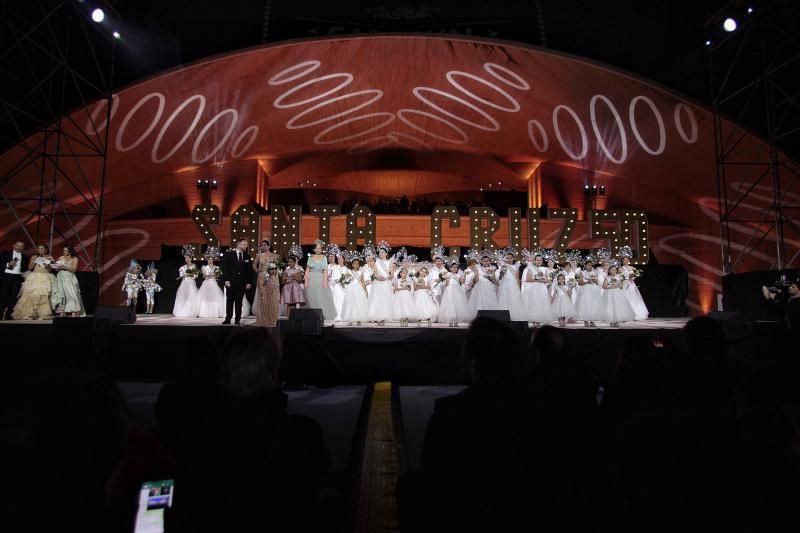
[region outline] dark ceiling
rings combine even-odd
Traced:
[[[120,50],[120,63],[116,81],[123,84],[164,69],[212,55],[279,40],[375,32],[425,32],[457,34],[513,40],[590,58],[646,76],[697,99],[708,100],[705,22],[726,4],[726,0],[664,0],[640,2],[613,0],[590,2],[576,0],[500,1],[407,1],[355,0],[340,2],[309,0],[234,0],[226,2],[202,0],[116,0],[111,3],[121,16],[125,41]]]
[[[82,99],[91,100],[92,88],[106,86],[117,88],[162,71],[210,56],[282,40],[373,33],[401,32],[451,34],[517,41],[585,57],[644,76],[697,100],[710,104],[717,89],[708,81],[710,71],[718,82],[736,51],[738,34],[728,34],[728,50],[720,49],[710,70],[707,38],[716,44],[722,40],[721,17],[733,15],[741,20],[748,7],[773,11],[773,19],[785,23],[795,51],[800,56],[799,11],[792,0],[665,0],[637,1],[609,0],[593,2],[574,0],[484,1],[466,0],[414,1],[351,0],[347,2],[307,0],[66,0],[85,13],[97,6],[105,6],[108,14],[101,27],[106,36],[115,29],[123,35],[117,43],[113,76],[108,76],[109,44],[93,34],[98,28],[86,16],[65,40],[60,21],[53,18],[33,34],[42,45],[27,43],[27,47],[15,47],[15,42],[58,2],[54,0],[1,0],[3,26],[0,43],[0,71],[6,81],[0,89],[4,115],[0,117],[0,149],[19,142],[21,136],[50,123],[69,110],[81,106]],[[57,75],[58,60],[47,52],[70,40],[70,62],[88,79],[68,82],[62,107],[53,104],[61,92]],[[791,129],[800,126],[800,108],[797,104],[797,76],[787,82],[785,107],[796,114],[782,121]],[[741,57],[751,62],[740,67],[746,78],[757,72],[762,52],[755,41]],[[765,134],[765,115],[760,111],[744,117],[746,126]],[[798,145],[786,151],[791,155],[800,154],[800,139],[780,139],[785,151],[793,141]],[[738,115],[738,101],[724,111],[730,116]],[[94,45],[77,42],[85,35]],[[41,32],[49,29],[54,37]]]

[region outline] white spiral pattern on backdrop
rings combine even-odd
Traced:
[[[206,96],[195,94],[187,98],[177,106],[163,124],[152,145],[150,156],[151,161],[157,164],[165,162],[171,158],[180,150],[202,121],[207,102]],[[154,92],[141,97],[126,113],[116,133],[114,144],[117,151],[122,153],[131,151],[143,143],[158,126],[166,106],[166,98],[162,93]],[[191,154],[192,161],[197,164],[206,163],[222,151],[229,143],[239,125],[240,112],[232,108],[227,108],[220,111],[210,118],[201,129],[192,147]],[[191,123],[176,144],[164,155],[159,155],[162,141],[172,125],[180,114],[193,103],[197,103]],[[147,127],[136,140],[128,144],[123,144],[124,135],[129,125],[148,102],[153,99],[157,100],[157,108]],[[259,128],[253,125],[242,130],[230,145],[229,153],[232,158],[240,158],[252,145],[258,136]],[[231,117],[227,128],[221,138],[211,149],[201,154],[201,145],[213,127],[225,116]],[[99,102],[92,111],[85,129],[87,134],[99,134],[106,126],[105,120],[95,128],[93,124],[101,112],[106,108],[107,101]],[[111,116],[115,116],[121,99],[115,94],[112,98]]]
[[[333,96],[352,83],[355,79],[353,74],[341,72],[317,76],[294,85],[275,98],[272,104],[276,109],[288,109],[316,103],[293,116],[284,124],[287,129],[301,129],[319,125],[347,116],[317,133],[313,139],[314,144],[321,145],[333,144],[363,137],[379,130],[393,122],[396,118],[395,114],[390,112],[372,112],[349,116],[376,103],[384,96],[383,91],[378,89],[366,89]],[[287,67],[271,77],[268,81],[268,85],[277,86],[303,79],[319,68],[322,62],[316,60],[311,60]],[[337,113],[308,122],[298,123],[303,117],[327,106],[363,95],[371,95],[368,99]],[[332,88],[298,101],[285,102],[289,97],[301,90],[331,79],[343,79]],[[330,138],[330,133],[348,125],[371,119],[376,117],[384,117],[379,123],[347,135]],[[385,135],[377,139],[384,142],[377,147],[383,147],[396,143],[396,137]],[[366,142],[359,142],[350,150],[367,144],[371,139]]]

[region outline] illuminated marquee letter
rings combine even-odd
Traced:
[[[554,243],[553,247],[559,258],[563,258],[566,250],[569,244],[577,221],[578,211],[576,208],[557,208],[548,210],[548,218],[559,218],[565,220]]]
[[[490,208],[486,207],[472,207],[470,210],[470,227],[471,231],[470,235],[471,247],[475,249],[479,249],[483,248],[492,249],[499,247],[493,238],[494,234],[499,230],[500,224],[499,218],[495,212]]]
[[[346,223],[346,228],[347,250],[356,250],[358,240],[363,239],[365,245],[374,245],[376,232],[376,218],[370,209],[364,206],[355,207],[347,216]],[[364,218],[364,225],[359,225],[358,220]]]
[[[528,241],[528,250],[534,250],[540,246],[539,216],[539,208],[528,208],[527,213]]]
[[[332,216],[336,216],[340,214],[339,206],[329,205],[316,205],[311,207],[311,214],[315,216],[319,217],[319,224],[318,237],[317,238],[329,244],[331,224],[330,220]]]
[[[302,214],[302,208],[298,205],[290,205],[288,215],[283,205],[272,205],[270,209],[271,217],[271,232],[273,249],[282,257],[286,257],[292,244],[301,244],[300,218]]]
[[[521,245],[521,208],[509,208],[507,220],[508,224],[508,246],[513,249],[515,254],[519,253]]]
[[[646,265],[649,261],[649,248],[647,230],[648,221],[645,211],[627,210],[620,210],[622,225],[621,245],[627,245],[631,247],[634,253],[632,260],[634,265]]]
[[[250,205],[241,205],[231,216],[231,246],[235,246],[240,239],[248,239],[248,251],[252,255],[258,252],[258,241],[260,237],[260,217],[256,210]]]
[[[219,247],[220,241],[211,226],[221,224],[220,208],[216,205],[195,205],[192,211],[192,221],[205,241],[208,246]]]
[[[617,210],[591,210],[589,221],[589,235],[590,239],[607,240],[612,256],[616,257],[621,245],[619,239],[619,229],[620,223],[619,216],[620,212]]]
[[[460,228],[460,216],[456,207],[452,206],[441,206],[434,209],[430,219],[431,250],[442,245],[443,238],[442,231],[442,223],[443,219],[447,219],[449,223],[450,228]]]

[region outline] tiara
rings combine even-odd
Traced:
[[[303,252],[302,248],[298,243],[297,245],[296,243],[291,246],[289,250],[288,257],[293,257],[297,260],[303,257]]]

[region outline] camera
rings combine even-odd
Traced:
[[[789,287],[795,283],[793,280],[787,280],[785,275],[781,275],[780,279],[772,286],[766,286],[766,288],[769,292],[773,294],[778,295],[786,294]]]

